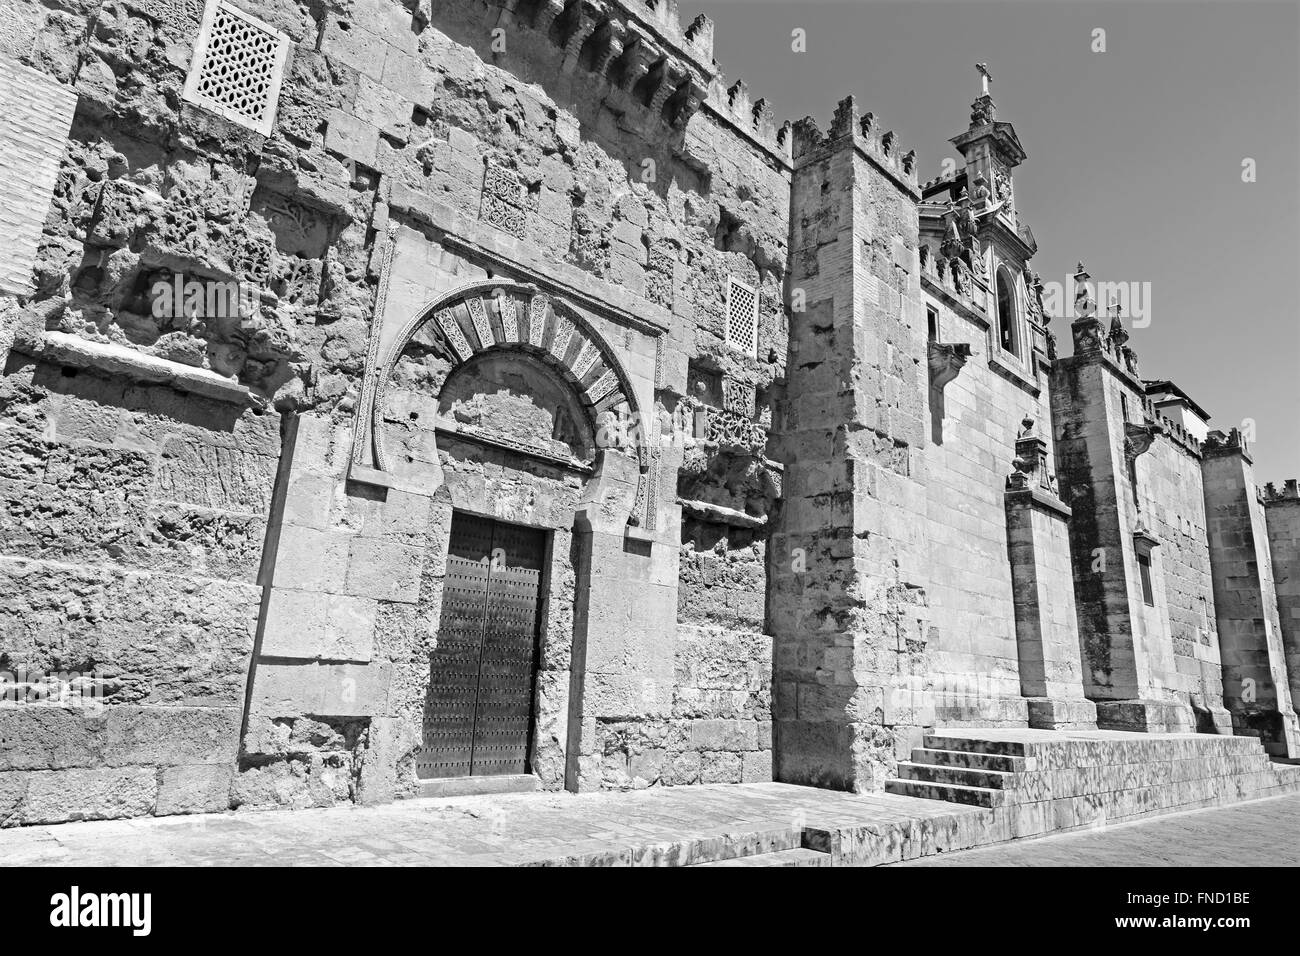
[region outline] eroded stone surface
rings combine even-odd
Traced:
[[[812,119],[778,128],[768,105],[717,72],[707,17],[683,26],[671,5],[603,4],[608,26],[549,4],[239,1],[291,47],[269,136],[201,108],[182,94],[202,11],[195,2],[0,0],[0,65],[26,109],[46,87],[75,108],[21,132],[32,184],[0,195],[20,242],[0,286],[0,666],[35,704],[0,709],[0,819],[5,825],[96,817],[369,804],[418,795],[454,515],[468,513],[542,530],[545,542],[527,765],[545,790],[643,789],[779,780],[878,792],[928,731],[957,723],[995,728],[1116,726],[1261,734],[1278,754],[1295,751],[1293,609],[1261,557],[1291,568],[1295,540],[1256,507],[1248,450],[1228,436],[1203,448],[1193,402],[1152,404],[1128,338],[1087,311],[1073,329],[1075,356],[1059,358],[1030,261],[1037,248],[1011,186],[1025,152],[986,94],[954,141],[964,166],[921,185],[912,153],[871,113],[844,99],[824,133]],[[241,295],[184,305],[185,283]]]

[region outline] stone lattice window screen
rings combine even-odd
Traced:
[[[728,344],[750,356],[756,355],[759,298],[757,290],[746,285],[733,277],[729,277],[726,298],[726,339]]]
[[[264,135],[269,135],[273,124],[290,42],[286,35],[224,0],[208,0],[183,94],[185,100]]]

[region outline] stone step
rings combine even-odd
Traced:
[[[700,867],[828,867],[832,865],[831,855],[823,851],[807,848],[794,848],[727,859],[691,864]]]
[[[445,798],[477,795],[533,792],[539,789],[539,778],[532,774],[504,774],[491,775],[426,779],[420,781],[420,796],[424,798]]]
[[[903,779],[934,783],[953,784],[999,790],[1010,788],[1016,785],[1014,774],[979,768],[900,762],[897,768],[897,775]]]
[[[900,795],[953,802],[989,808],[1003,806],[1006,801],[1006,791],[954,784],[932,783],[915,780],[891,779],[885,782],[886,792]]]
[[[935,750],[916,748],[912,752],[912,762],[915,763],[989,770],[1004,772],[1021,772],[1029,769],[1027,765],[1029,758],[965,751]]]
[[[1027,745],[1021,741],[994,740],[936,734],[926,734],[924,738],[925,748],[931,750],[941,750],[1023,757],[1027,756]]]

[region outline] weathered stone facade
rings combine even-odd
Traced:
[[[1030,260],[1037,246],[1014,201],[1012,175],[1026,153],[986,92],[953,142],[966,165],[921,185],[914,154],[849,98],[824,134],[812,119],[778,127],[767,104],[717,72],[707,17],[683,26],[673,3],[638,0],[336,0],[307,4],[283,0],[0,0],[0,169],[32,170],[0,185],[0,434],[0,672],[0,824],[390,800],[426,792],[418,755],[437,746],[431,669],[454,616],[458,515],[540,533],[534,657],[528,667],[526,774],[538,788],[580,790],[776,780],[877,791],[929,731],[952,726],[1182,730],[1261,735],[1273,752],[1295,756],[1297,538],[1279,501],[1260,505],[1244,445],[1191,433],[1151,399],[1123,335],[1086,312],[1074,322],[1074,356],[1058,358]]]

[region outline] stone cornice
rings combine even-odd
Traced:
[[[165,386],[181,391],[232,404],[263,406],[266,400],[237,381],[206,369],[192,367],[116,344],[92,341],[73,334],[56,331],[45,331],[37,335],[21,334],[15,337],[12,350],[64,366],[86,369],[108,376],[117,376],[144,383]]]
[[[766,525],[768,520],[766,516],[753,516],[741,511],[712,503],[679,498],[678,501],[684,513],[708,522],[746,528],[760,528]]]
[[[973,301],[960,297],[955,290],[943,284],[935,277],[923,271],[921,277],[923,290],[940,300],[952,310],[985,331],[990,327],[987,315],[978,308]]]
[[[1066,520],[1070,519],[1072,515],[1072,509],[1054,495],[1037,487],[1007,489],[1004,493],[1004,499],[1007,506],[1014,507],[1029,507]]]

